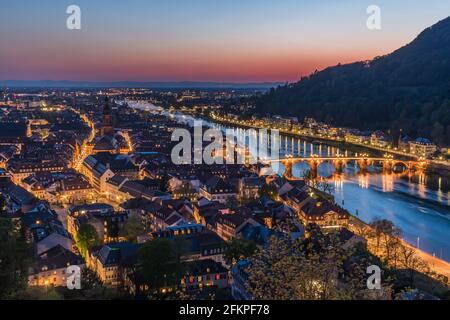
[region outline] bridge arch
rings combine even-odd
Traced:
[[[360,173],[365,173],[369,172],[369,168],[373,168],[375,166],[382,166],[384,171],[389,173],[394,171],[398,166],[403,168],[402,172],[415,170],[420,171],[424,170],[427,164],[425,160],[414,161],[400,160],[388,156],[383,158],[379,157],[372,157],[365,155],[362,157],[350,157],[339,155],[338,156],[328,157],[313,156],[311,157],[300,157],[296,158],[292,156],[282,159],[265,161],[268,163],[276,164],[274,163],[282,164],[285,168],[284,176],[287,177],[294,178],[293,171],[293,167],[295,166],[296,177],[302,176],[301,171],[310,170],[312,175],[316,177],[318,174],[319,167],[325,164],[332,164],[335,170],[334,171],[339,173],[347,166],[353,166],[358,167]],[[284,170],[277,171],[281,174]],[[304,168],[299,169],[299,165]]]
[[[392,166],[392,170],[395,171],[397,170],[395,169],[401,167],[403,170],[400,172],[403,173],[410,171],[412,169],[409,163],[404,161],[393,161]]]
[[[340,163],[335,162],[337,161],[331,160],[323,160],[325,161],[321,161],[317,167],[318,175],[322,176],[320,177],[328,178],[332,176],[337,172],[342,173],[343,168],[345,167],[345,163],[344,162]]]

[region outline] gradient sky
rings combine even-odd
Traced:
[[[191,0],[4,0],[0,0],[0,80],[170,81],[229,81],[233,82],[296,81],[301,76],[330,65],[368,59],[387,53],[412,41],[419,32],[450,15],[450,0],[444,0]],[[82,13],[82,31],[66,30],[66,7],[71,4],[80,5]],[[380,5],[382,12],[382,31],[371,31],[366,28],[366,8],[372,4]]]

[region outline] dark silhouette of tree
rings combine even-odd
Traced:
[[[400,245],[400,239],[401,233],[400,229],[395,226],[393,222],[385,219],[374,219],[370,224],[373,230],[375,238],[377,239],[377,251],[381,250],[383,254],[386,263],[396,265],[397,261],[398,250]]]
[[[238,261],[244,259],[253,255],[257,249],[256,245],[253,241],[242,239],[234,238],[227,242],[224,256],[225,262],[229,265],[233,265]]]
[[[139,218],[135,217],[130,217],[124,224],[122,229],[119,231],[120,236],[125,237],[128,241],[132,242],[136,242],[138,236],[143,234],[145,229],[142,223]]]
[[[151,288],[154,293],[158,293],[161,288],[168,287],[178,286],[181,278],[182,267],[180,261],[180,250],[175,243],[165,238],[161,238],[150,241],[144,244],[140,249],[138,255],[138,262],[137,271],[143,278],[145,283]]]
[[[4,196],[2,195],[4,194],[0,194],[0,214],[4,213],[6,210],[7,202]]]
[[[30,264],[30,257],[32,253],[21,232],[17,230],[16,226],[10,219],[0,218],[0,291],[0,299],[4,299],[13,297],[26,288],[27,284],[27,278],[28,268]]]

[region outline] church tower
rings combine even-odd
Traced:
[[[108,100],[108,97],[105,97],[105,103],[103,109],[103,121],[102,128],[101,132],[102,136],[115,134],[114,133],[114,129],[112,125],[112,118],[111,111]]]

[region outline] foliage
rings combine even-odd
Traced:
[[[138,253],[138,260],[137,271],[143,278],[144,282],[156,291],[165,287],[170,287],[178,285],[181,275],[180,250],[175,243],[165,238],[161,238],[150,241],[144,244],[140,249]]]
[[[264,184],[259,191],[259,196],[261,197],[266,196],[273,200],[277,201],[276,200],[278,196],[278,191],[276,187],[270,184]]]
[[[374,236],[376,240],[376,252],[382,252],[385,263],[397,266],[398,260],[398,250],[400,246],[400,239],[401,231],[395,226],[393,222],[385,219],[374,219],[370,224]]]
[[[130,217],[124,224],[123,228],[120,232],[121,236],[126,238],[128,242],[129,241],[132,242],[136,242],[138,236],[143,234],[144,232],[144,227],[139,218],[135,217]]]
[[[34,286],[33,287],[29,287],[25,290],[21,292],[16,296],[15,295],[15,299],[22,300],[64,300],[64,296],[60,293],[54,288],[50,287]]]
[[[234,238],[227,242],[224,256],[225,262],[229,265],[233,265],[238,261],[244,259],[253,255],[257,249],[256,245],[253,241],[242,239]]]
[[[305,170],[303,174],[303,178],[306,184],[315,189],[329,195],[333,193],[334,189],[334,186],[325,179],[321,178],[321,179],[316,178],[318,177],[313,177],[311,170]]]
[[[169,185],[170,177],[166,174],[164,174],[160,182],[159,190],[162,192],[168,192],[169,190]]]
[[[292,241],[289,236],[284,238],[272,237],[267,247],[257,252],[250,260],[250,266],[247,270],[249,282],[248,289],[253,298],[267,300],[319,300],[342,299],[366,299],[377,298],[389,297],[390,288],[387,286],[376,294],[367,291],[365,269],[369,259],[360,257],[344,250],[336,234],[323,235],[318,228],[310,230],[311,236],[304,240],[298,240]],[[368,257],[372,258],[369,253],[365,252]]]
[[[95,272],[87,268],[83,268],[81,276],[81,290],[70,290],[66,288],[58,288],[60,293],[63,295],[65,300],[110,300],[120,298],[120,294],[117,290],[111,289],[104,287],[101,281]]]
[[[28,267],[30,263],[29,257],[31,254],[30,249],[24,238],[10,219],[0,218],[0,240],[1,244],[0,249],[0,299],[10,298],[26,288],[27,284],[27,279]]]
[[[7,203],[5,197],[0,192],[0,214],[4,213],[6,209]]]
[[[400,239],[401,231],[391,221],[384,219],[376,219],[371,223],[369,228],[356,228],[357,233],[366,238],[370,247],[372,252],[382,259],[383,263],[390,267],[387,272],[392,279],[396,292],[407,291],[411,289],[418,289],[442,297],[448,292],[448,280],[446,277],[439,275],[432,271],[427,263],[417,255],[417,250]]]
[[[94,226],[90,224],[86,223],[81,225],[75,237],[75,241],[78,249],[80,253],[84,258],[85,256],[86,258],[89,247],[99,245],[101,244],[98,234]]]

